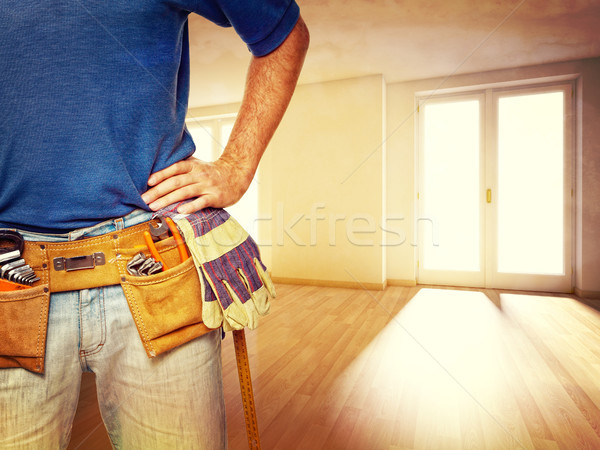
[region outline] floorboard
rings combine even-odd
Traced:
[[[278,297],[272,304],[272,314],[262,319],[259,329],[247,332],[262,447],[269,449],[600,449],[600,312],[574,296],[427,286],[387,288],[384,292],[308,286],[277,285]],[[98,412],[93,375],[84,375],[78,411],[74,423],[70,449],[104,450],[111,448]],[[230,450],[247,448],[232,339],[228,337],[223,344],[223,364]]]

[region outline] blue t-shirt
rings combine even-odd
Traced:
[[[0,0],[0,227],[19,228],[32,231],[56,233],[93,225],[108,219],[125,215],[136,208],[149,209],[141,198],[151,174],[191,155],[195,146],[184,128],[189,89],[188,16],[193,11],[221,26],[233,26],[255,56],[265,55],[279,46],[297,22],[300,10],[294,0],[114,0],[110,1],[18,0]]]

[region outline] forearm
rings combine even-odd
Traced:
[[[276,50],[265,56],[252,58],[249,68],[244,97],[228,143],[221,157],[215,162],[205,162],[192,157],[174,164],[151,175],[148,181],[150,188],[142,195],[142,199],[155,211],[175,202],[191,200],[178,208],[180,213],[191,213],[209,206],[218,207],[230,206],[239,200],[248,188],[257,169],[259,162],[283,115],[293,94],[308,47],[309,37],[307,28],[301,18],[286,39]]]
[[[253,57],[249,67],[243,100],[228,143],[222,156],[223,160],[236,165],[246,177],[245,182],[249,185],[264,152],[283,116],[293,94],[309,44],[309,33],[301,17],[297,24],[285,41],[274,51],[264,57]]]

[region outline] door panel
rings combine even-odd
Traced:
[[[422,144],[420,172],[422,182],[419,191],[420,210],[418,224],[420,239],[420,260],[422,264],[419,271],[420,282],[429,283],[439,280],[443,283],[451,279],[454,285],[483,286],[483,260],[482,256],[483,234],[483,207],[480,192],[482,181],[482,144],[481,119],[482,95],[472,95],[458,98],[443,99],[424,103],[419,109],[422,126],[421,140]]]
[[[490,206],[494,209],[494,223],[490,224],[496,237],[489,250],[495,258],[488,268],[487,284],[493,287],[569,292],[571,288],[571,248],[570,244],[571,224],[571,115],[564,112],[570,111],[571,85],[565,85],[516,91],[503,91],[494,93],[493,98],[497,126],[495,137],[496,152],[494,200]]]

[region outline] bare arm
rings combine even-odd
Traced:
[[[309,44],[309,34],[301,16],[294,28],[283,43],[274,51],[263,57],[253,57],[250,63],[243,100],[228,143],[221,157],[215,162],[206,162],[193,158],[188,158],[151,175],[148,181],[150,188],[142,197],[153,211],[173,203],[188,199],[196,199],[180,208],[180,213],[191,213],[209,206],[222,207],[232,205],[240,199],[249,186],[264,152],[282,118],[294,91]]]

